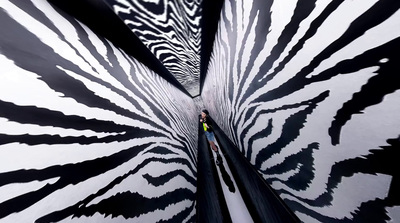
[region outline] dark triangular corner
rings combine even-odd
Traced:
[[[47,0],[52,4],[75,18],[87,26],[98,35],[105,38],[145,65],[173,85],[186,94],[191,97],[191,96],[188,92],[165,67],[155,56],[124,23],[114,12],[110,6],[104,0]]]

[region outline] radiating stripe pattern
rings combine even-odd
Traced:
[[[195,218],[197,115],[192,99],[102,37],[96,35],[84,25],[42,0],[23,1],[11,0],[2,2],[0,6],[0,25],[3,30],[0,37],[0,222],[178,222],[193,222]]]
[[[400,84],[399,80],[400,68],[400,2],[395,0],[335,1],[322,0],[316,1],[301,0],[279,1],[241,1],[225,0],[201,98],[211,115],[247,158],[303,222],[395,222],[400,220],[399,175],[397,160],[400,154]]]
[[[201,30],[200,26],[201,12],[201,0],[187,1],[177,1],[163,0],[155,1],[129,0],[106,0],[116,13],[132,31],[164,65],[192,96],[199,96],[200,81],[199,83],[200,67],[200,52]]]

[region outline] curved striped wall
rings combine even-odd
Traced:
[[[112,7],[114,11],[121,19],[138,37],[175,77],[192,96],[199,96],[200,84],[200,48],[201,30],[200,26],[201,12],[201,0],[191,1],[171,1],[167,0],[153,1],[146,1],[134,0],[130,1],[122,0],[105,0]]]
[[[212,117],[259,172],[303,222],[395,222],[400,220],[400,187],[398,161],[400,153],[400,78],[400,2],[393,0],[339,1],[308,1],[303,0],[277,1],[242,1],[226,0],[223,7],[213,51],[201,96]]]
[[[3,30],[0,37],[0,222],[193,222],[195,218],[197,119],[198,112],[192,99],[102,37],[96,35],[84,25],[42,0],[23,1],[11,0],[2,2],[0,6],[0,26]]]

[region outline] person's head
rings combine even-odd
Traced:
[[[202,118],[206,118],[208,115],[209,114],[207,110],[202,110],[201,114]]]

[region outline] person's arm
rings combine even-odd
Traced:
[[[205,124],[207,128],[212,128],[212,121],[210,119],[206,119],[206,120]]]

